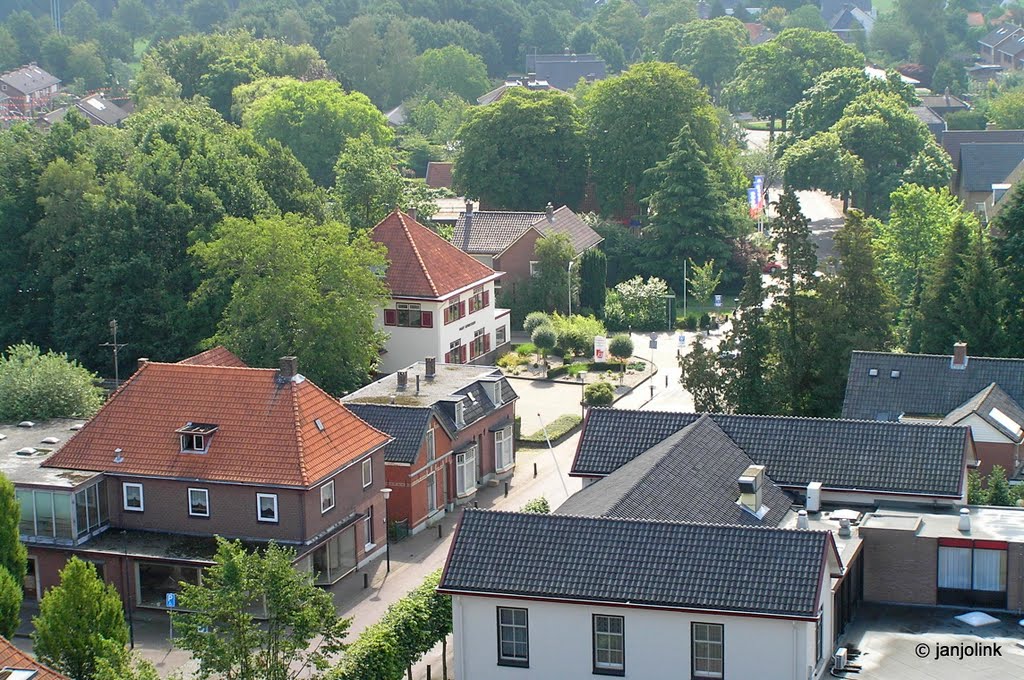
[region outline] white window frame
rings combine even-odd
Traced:
[[[592,618],[593,634],[593,660],[595,672],[612,671],[621,673],[625,670],[624,617],[614,615],[594,614]],[[616,653],[621,654],[621,662],[606,660],[601,660],[601,652],[606,653],[607,658]],[[608,642],[615,637],[619,640],[619,650],[613,649]],[[610,625],[613,620],[617,621],[619,629],[617,633],[612,631]],[[605,622],[604,630],[599,630],[599,619]]]
[[[539,265],[539,261],[529,261],[529,272],[531,277],[534,277],[538,276],[537,267]]]
[[[366,515],[363,519],[364,542],[365,542],[364,550],[370,550],[376,547],[373,534],[373,520],[374,518],[373,507],[372,505],[367,508]]]
[[[320,486],[321,515],[335,508],[335,484],[333,479]],[[329,494],[329,505],[325,505],[325,499]]]
[[[494,432],[495,460],[495,470],[499,473],[505,472],[512,468],[514,464],[514,455],[512,443],[512,430],[511,425]]]
[[[425,488],[427,489],[427,505],[428,513],[432,513],[436,511],[438,507],[437,500],[437,478],[436,473],[430,472],[424,479]]]
[[[529,667],[529,629],[528,610],[524,608],[510,607],[497,607],[497,640],[498,664],[525,667]],[[505,655],[502,648],[504,632],[512,633],[508,643],[512,645],[513,655]],[[515,631],[520,629],[525,630],[525,643],[516,641]],[[526,650],[525,655],[517,655],[515,647],[521,644],[525,644]],[[508,611],[511,615],[511,621],[503,621],[501,615]],[[522,613],[522,623],[518,623],[515,618]]]
[[[187,489],[188,499],[188,510],[189,516],[196,517],[202,517],[206,518],[210,517],[210,512],[209,493],[208,489],[191,487]],[[202,493],[205,497],[205,504],[206,510],[205,514],[194,512],[193,509],[192,494],[195,493]]]
[[[184,433],[180,435],[181,453],[206,453],[208,449],[208,435],[189,433]],[[195,444],[198,440],[202,447],[196,447]]]
[[[691,661],[694,678],[705,678],[720,679],[724,677],[724,625],[704,622],[691,622]],[[701,661],[706,662],[721,661],[722,671],[715,671],[698,667]],[[712,640],[709,632],[714,629],[721,631],[720,640]],[[707,645],[708,654],[698,655],[698,644]],[[712,648],[717,648],[718,655],[711,654]],[[703,631],[704,635],[698,638],[698,631]]]
[[[144,491],[143,484],[138,483],[122,482],[122,494],[123,508],[125,511],[136,512],[144,512]],[[131,507],[128,502],[128,488],[133,488],[138,490],[139,500],[139,507]]]
[[[477,480],[476,475],[477,467],[476,463],[477,447],[474,445],[455,455],[456,463],[456,496],[463,497],[475,492]]]
[[[372,465],[372,458],[368,458],[361,462],[362,487],[365,489],[373,484]]]
[[[436,443],[435,430],[433,426],[430,426],[427,431],[426,435],[427,451],[427,461],[432,463],[436,458]]]
[[[278,498],[277,494],[257,493],[256,495],[257,507],[257,518],[259,522],[276,523],[279,521],[279,513]],[[267,518],[263,517],[262,508],[262,501],[265,499],[271,499],[273,503],[273,507],[274,513],[273,518]]]

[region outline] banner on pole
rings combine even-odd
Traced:
[[[593,360],[596,362],[604,362],[607,360],[608,344],[608,338],[605,336],[595,336],[594,341],[594,353]]]

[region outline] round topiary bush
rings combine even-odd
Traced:
[[[606,406],[611,405],[614,401],[615,396],[613,387],[610,383],[601,381],[587,386],[584,391],[584,401],[587,406]]]
[[[532,336],[533,332],[538,328],[545,325],[550,326],[552,323],[551,319],[547,313],[536,311],[528,314],[525,318],[523,326],[524,326],[524,331]]]

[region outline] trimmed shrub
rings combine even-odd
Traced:
[[[614,389],[610,383],[602,381],[587,386],[584,391],[584,401],[589,406],[607,406],[612,404],[615,398]]]
[[[553,442],[567,434],[580,424],[582,418],[577,414],[565,414],[557,418],[546,426],[547,438],[545,436],[545,427],[532,434],[521,437],[521,441],[536,443],[542,443],[546,442],[548,438]]]
[[[541,496],[527,502],[520,511],[524,513],[545,514],[549,514],[551,511],[549,503],[545,497]]]
[[[533,332],[539,327],[552,324],[551,319],[547,313],[538,311],[527,314],[523,324],[524,331],[532,336]]]

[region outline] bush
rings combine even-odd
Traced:
[[[614,389],[610,383],[602,381],[587,386],[584,391],[584,402],[589,406],[607,406],[612,404],[615,398]]]
[[[545,427],[532,434],[521,437],[520,441],[536,443],[545,443],[548,438],[553,442],[567,434],[580,424],[582,418],[577,414],[566,414],[557,418],[546,426],[547,438],[545,436]]]
[[[98,377],[65,354],[58,354],[51,351],[44,354],[34,345],[20,344],[9,347],[4,353],[0,353],[0,421],[41,420],[57,417],[91,417],[103,403],[103,390],[97,386]]]
[[[709,329],[711,326],[711,318],[709,314],[705,312],[701,314],[699,320],[698,324],[700,329],[705,330]]]
[[[613,337],[609,343],[609,352],[612,356],[621,361],[624,361],[633,355],[634,347],[633,342],[629,335],[625,334],[620,334]]]
[[[699,317],[694,314],[688,314],[677,321],[677,328],[687,331],[693,332],[697,330]]]
[[[568,316],[563,316],[555,312],[550,319],[558,337],[558,347],[567,353],[571,353],[576,356],[589,356],[593,348],[594,337],[607,334],[604,324],[593,316],[574,315]]]
[[[532,333],[531,338],[532,343],[537,346],[539,352],[546,362],[547,354],[556,346],[557,340],[557,335],[551,325],[543,325],[535,328]]]
[[[515,349],[516,353],[522,356],[527,357],[537,353],[537,347],[532,343],[529,342],[518,345]]]
[[[663,280],[653,276],[645,282],[639,275],[615,286],[608,294],[605,307],[605,319],[609,327],[617,329],[631,328],[635,330],[660,330],[666,326],[666,304],[665,297],[669,292],[668,284]]]
[[[532,336],[533,332],[539,327],[547,325],[551,325],[552,322],[550,317],[545,312],[536,311],[528,313],[523,324],[524,331]]]
[[[520,365],[528,362],[528,359],[515,352],[510,352],[500,357],[496,362],[497,366],[507,369],[513,369]]]
[[[549,514],[551,510],[549,502],[547,501],[545,497],[541,496],[527,502],[520,511],[524,513],[543,514]]]

